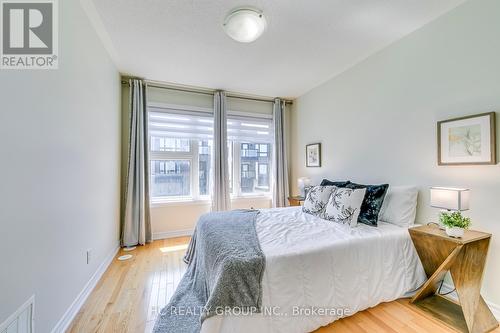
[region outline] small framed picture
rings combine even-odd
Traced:
[[[442,121],[437,122],[438,158],[438,165],[473,165],[496,164],[496,127],[495,112],[491,112]]]
[[[306,145],[306,167],[321,167],[321,143],[314,143],[316,144],[312,144]]]

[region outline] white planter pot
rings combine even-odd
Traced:
[[[446,227],[446,234],[451,237],[458,238],[459,238],[463,237],[465,229],[464,228],[454,227]]]

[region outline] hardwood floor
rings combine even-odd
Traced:
[[[122,262],[115,260],[110,266],[72,323],[69,332],[85,333],[90,332],[151,332],[158,312],[165,306],[173,293],[185,270],[185,265],[181,260],[190,238],[183,237],[171,239],[156,241],[146,246],[139,247],[130,253],[134,255],[132,259]],[[319,329],[314,333],[339,333],[348,332],[385,333],[411,333],[427,332],[438,333],[450,333],[455,332],[439,322],[424,315],[422,311],[409,305],[407,298],[388,303],[384,303],[333,323],[328,326]],[[500,333],[500,328],[492,332]]]
[[[146,246],[140,246],[135,250],[127,253],[135,255],[132,259],[122,262],[115,260],[110,266],[78,314],[70,327],[69,332],[81,333],[94,332],[150,332],[153,327],[157,314],[167,303],[185,270],[185,265],[181,260],[189,241],[188,237],[156,241]],[[125,254],[121,250],[118,255]]]

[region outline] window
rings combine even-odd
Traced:
[[[240,156],[241,174],[240,185],[242,193],[266,193],[270,192],[269,166],[271,162],[267,152],[270,151],[270,144],[241,143],[241,158]]]
[[[270,183],[269,174],[270,172],[269,167],[269,163],[261,163],[257,166],[259,167],[257,177],[258,186],[261,188],[267,188],[267,191],[269,191]]]
[[[228,141],[228,166],[229,173],[228,171],[229,177],[228,176],[229,181],[229,185],[230,189],[229,193],[232,194],[233,194],[233,188],[234,190],[233,181],[234,181],[233,176],[233,143],[232,141]]]
[[[178,114],[161,111],[154,108],[149,108],[149,115],[151,186],[151,197],[155,200],[168,199],[166,200],[185,199],[190,200],[204,198],[209,198],[211,186],[213,140],[212,142],[213,122],[212,115],[208,113],[186,114]]]
[[[259,147],[259,156],[268,156],[268,152],[269,150],[268,146],[270,145],[267,144],[260,144]]]
[[[211,112],[199,111],[180,110],[150,106],[148,116],[150,137],[149,142],[150,147],[151,195],[153,200],[186,200],[209,199],[211,195],[213,176],[213,116]],[[229,168],[230,193],[234,197],[249,195],[269,195],[271,190],[273,136],[271,119],[264,117],[253,117],[228,115],[228,124],[227,161]]]
[[[151,173],[152,195],[154,197],[173,197],[190,196],[190,160],[151,160]]]
[[[187,139],[180,139],[160,137],[156,136],[151,136],[151,151],[156,152],[190,152],[190,141]]]
[[[210,194],[209,192],[211,187],[211,171],[213,140],[198,140],[198,155],[199,167],[198,171],[199,179],[199,195],[206,196]]]
[[[236,184],[231,185],[236,189],[231,192],[233,196],[258,195],[269,195],[271,191],[271,182],[272,150],[274,138],[272,130],[272,119],[262,118],[228,116],[228,138],[230,141],[233,149],[230,161],[232,164],[230,168],[236,176]]]

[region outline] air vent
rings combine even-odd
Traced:
[[[4,322],[0,326],[0,333],[34,333],[34,323],[33,319],[34,309],[34,302],[35,298],[34,295],[27,301],[14,313]]]

